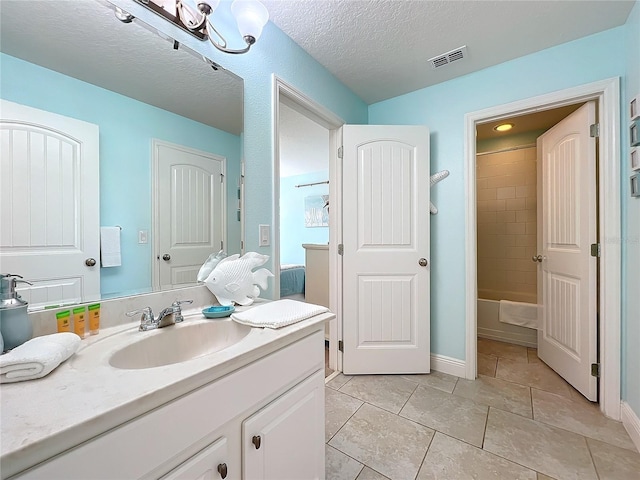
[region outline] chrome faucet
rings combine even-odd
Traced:
[[[164,309],[158,314],[157,319],[154,315],[151,307],[146,307],[140,310],[131,311],[126,313],[127,316],[131,317],[137,314],[141,314],[140,321],[139,331],[145,331],[160,328],[162,328],[182,322],[184,320],[181,309],[181,304],[191,304],[194,300],[185,300],[181,301],[175,300],[171,306]]]

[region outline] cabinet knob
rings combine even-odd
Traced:
[[[261,445],[261,437],[259,436],[253,436],[252,438],[252,442],[256,449],[259,449]]]
[[[217,470],[219,473],[221,478],[224,479],[227,477],[228,470],[227,467],[226,463],[222,463],[218,465]]]

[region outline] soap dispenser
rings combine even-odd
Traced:
[[[4,349],[7,350],[14,348],[32,338],[33,332],[32,325],[27,313],[27,307],[28,303],[21,298],[16,291],[16,282],[30,283],[22,279],[22,276],[11,274],[0,274],[0,330],[4,343]]]

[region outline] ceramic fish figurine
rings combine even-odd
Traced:
[[[260,293],[260,288],[267,289],[267,278],[275,276],[268,270],[263,268],[253,273],[253,269],[266,263],[269,257],[255,252],[249,252],[240,257],[237,253],[221,260],[211,272],[205,281],[206,286],[216,297],[221,305],[226,306],[232,305],[234,302],[240,305],[250,305]]]
[[[212,253],[205,262],[200,269],[197,275],[197,282],[204,282],[208,277],[215,267],[223,258],[227,257],[227,253],[221,250],[216,254]]]

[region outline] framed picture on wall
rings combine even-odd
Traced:
[[[630,140],[630,147],[640,146],[640,118],[632,122],[629,128]]]
[[[640,173],[636,173],[630,177],[630,184],[631,196],[634,197],[640,197]]]
[[[632,120],[640,119],[640,95],[638,95],[631,100],[629,104],[629,108],[630,120],[634,121]]]
[[[631,170],[635,171],[640,170],[640,148],[633,148],[630,152],[630,164]]]

